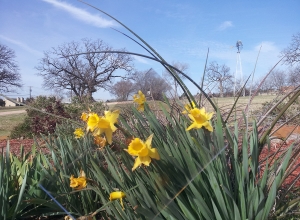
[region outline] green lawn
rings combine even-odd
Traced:
[[[6,137],[10,135],[10,133],[15,126],[23,122],[25,118],[26,114],[27,113],[19,113],[21,114],[16,114],[6,115],[0,116],[0,138]],[[17,110],[22,110],[20,109],[19,109]]]

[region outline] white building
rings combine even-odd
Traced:
[[[4,100],[5,102],[5,107],[16,106],[18,106],[23,105],[18,103],[25,103],[24,100],[23,96],[22,98],[18,97],[17,99],[11,98],[9,100],[5,98]]]

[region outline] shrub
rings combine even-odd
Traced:
[[[28,116],[31,120],[31,129],[34,134],[45,134],[54,133],[57,124],[61,124],[65,119],[70,118],[70,115],[66,112],[62,103],[54,97],[51,97],[39,96],[33,101],[28,105],[34,108],[28,108],[27,111]],[[39,111],[35,110],[37,109],[41,110]]]
[[[107,107],[101,102],[81,101],[76,97],[72,99],[72,103],[68,104],[64,104],[62,103],[54,97],[39,96],[34,99],[28,99],[27,102],[28,107],[27,112],[27,116],[24,122],[14,128],[11,133],[11,138],[18,138],[23,137],[30,138],[34,135],[47,134],[51,134],[55,132],[57,125],[64,123],[66,126],[61,126],[60,129],[61,134],[65,133],[72,134],[74,132],[73,128],[67,126],[68,122],[70,118],[71,119],[78,121],[82,112],[91,111],[97,113],[102,114]]]
[[[89,110],[96,113],[103,114],[104,110],[106,110],[108,107],[102,102],[98,102],[92,101],[88,99],[80,99],[77,97],[73,97],[71,103],[69,104],[65,104],[65,111],[69,114],[72,119],[77,120],[79,119],[83,111],[84,112],[88,112]]]
[[[11,139],[24,138],[32,138],[33,136],[33,134],[31,128],[31,119],[27,116],[26,118],[25,116],[24,122],[21,123],[14,127],[11,132],[10,137]]]

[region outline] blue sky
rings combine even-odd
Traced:
[[[188,73],[196,82],[200,81],[204,67],[207,49],[210,48],[209,62],[214,61],[229,66],[233,75],[236,67],[236,41],[241,40],[244,45],[241,55],[244,77],[248,76],[253,70],[260,46],[262,47],[257,66],[255,78],[261,78],[279,59],[280,51],[289,45],[292,35],[300,31],[300,0],[279,0],[251,1],[241,0],[237,1],[165,0],[87,0],[87,2],[105,11],[118,19],[133,30],[145,40],[168,62],[177,61],[187,63],[189,67]],[[79,41],[84,38],[100,39],[116,49],[124,48],[132,52],[147,54],[144,50],[127,38],[111,29],[113,27],[128,34],[126,30],[108,17],[80,2],[75,0],[29,0],[25,1],[11,0],[0,0],[0,43],[6,45],[15,51],[24,87],[13,95],[29,97],[29,86],[32,86],[32,96],[51,94],[51,91],[44,90],[42,86],[43,81],[41,77],[36,75],[37,71],[35,67],[43,56],[43,52],[59,45],[73,41]],[[135,58],[135,67],[139,70],[146,70],[152,67],[161,75],[163,69],[158,63],[142,58]],[[99,90],[93,98],[106,100],[111,97],[108,92]],[[187,82],[193,94],[198,91]]]

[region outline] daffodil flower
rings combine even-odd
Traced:
[[[144,111],[144,105],[146,101],[145,95],[139,90],[137,95],[136,93],[133,97],[133,101],[138,104],[138,108],[137,106],[138,111]]]
[[[78,138],[76,139],[83,137],[84,136],[84,132],[82,128],[77,128],[76,130],[75,128],[74,135],[75,133],[75,138]]]
[[[120,199],[120,201],[123,211],[124,209],[124,207],[122,199],[123,198],[127,195],[123,192],[119,191],[115,191],[115,192],[110,193],[110,197],[109,200],[112,201],[118,199]]]
[[[86,122],[88,119],[89,115],[88,114],[84,112],[83,114],[82,112],[81,119],[82,121]]]
[[[103,148],[106,144],[106,138],[104,137],[99,136],[95,136],[94,139],[94,143],[100,147],[101,148]]]
[[[198,109],[199,108],[195,108],[191,110],[190,110],[188,115],[189,117],[192,121],[193,123],[185,130],[195,129],[199,129],[203,127],[205,127],[207,130],[212,132],[213,130],[213,128],[209,120],[212,118],[213,114],[214,113],[206,113],[205,109],[204,108]]]
[[[191,110],[196,107],[195,103],[193,101],[192,104],[193,105],[187,104],[184,106],[185,110],[181,113],[185,114],[188,114],[190,111]]]
[[[149,136],[145,143],[141,140],[138,138],[133,139],[126,150],[129,154],[133,156],[137,156],[137,158],[135,160],[134,167],[133,165],[132,171],[133,171],[139,166],[142,164],[149,166],[151,161],[151,158],[158,160],[160,159],[160,157],[156,148],[152,148],[151,145],[153,134]]]
[[[85,176],[81,176],[77,178],[74,178],[74,175],[71,175],[70,180],[70,187],[76,189],[74,190],[79,190],[85,188],[87,185],[86,177]]]
[[[115,110],[114,112],[106,111],[104,116],[100,117],[95,113],[91,113],[89,116],[87,123],[87,130],[88,130],[92,131],[94,136],[100,136],[104,132],[108,143],[111,144],[112,142],[112,133],[117,129],[114,124],[116,123],[119,115],[119,110]]]

